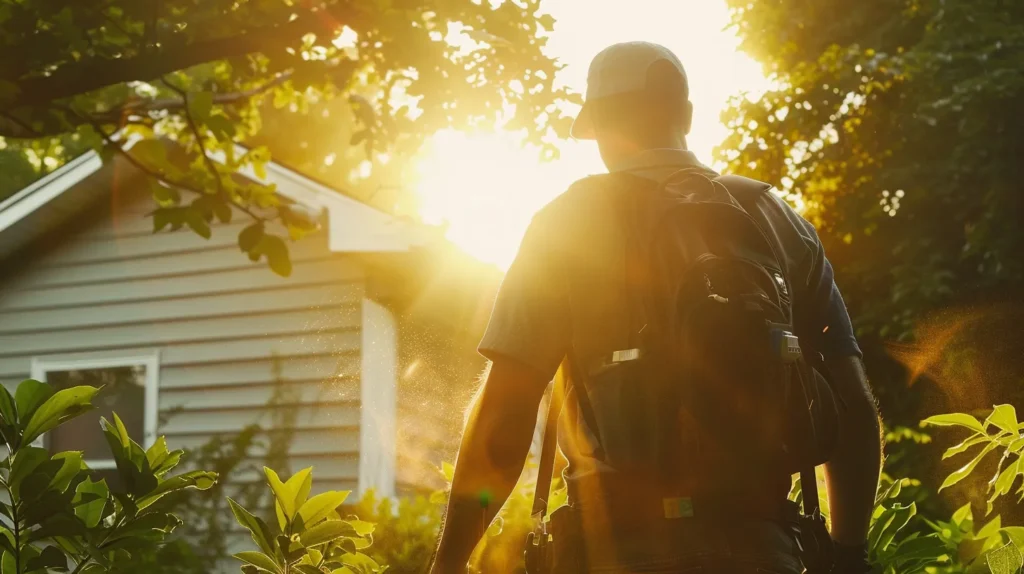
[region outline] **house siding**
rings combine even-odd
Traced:
[[[247,222],[239,214],[239,222],[214,226],[213,236],[206,241],[188,230],[153,234],[145,212],[153,208],[150,200],[134,200],[103,213],[95,225],[61,241],[56,248],[44,253],[22,252],[20,256],[33,258],[12,277],[0,277],[0,382],[12,385],[29,376],[33,358],[90,358],[156,350],[160,355],[158,434],[166,435],[170,447],[196,448],[216,434],[237,433],[249,424],[295,432],[287,466],[292,470],[314,465],[315,489],[356,489],[359,478],[361,327],[365,286],[363,265],[354,258],[329,252],[326,233],[312,235],[292,245],[293,273],[288,279],[275,276],[264,263],[252,264],[237,247],[237,234]],[[239,480],[263,480],[254,474]]]

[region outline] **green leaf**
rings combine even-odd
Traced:
[[[1009,543],[987,554],[986,561],[992,574],[1017,574],[1024,565],[1024,557],[1014,543]]]
[[[23,441],[29,442],[62,423],[80,415],[92,409],[91,400],[99,389],[91,386],[78,386],[58,391],[48,398],[32,415],[25,427]]]
[[[311,527],[299,535],[304,545],[309,546],[314,546],[328,542],[343,537],[354,537],[359,535],[348,521],[338,520],[329,520]]]
[[[131,148],[129,153],[134,159],[150,169],[158,173],[163,172],[163,166],[168,163],[167,152],[166,145],[160,140],[151,138],[140,141],[134,144]]]
[[[243,508],[230,498],[227,498],[230,507],[238,523],[242,526],[249,530],[254,541],[263,552],[268,555],[275,555],[274,548],[271,542],[274,538],[274,534],[266,523]]]
[[[989,436],[983,434],[971,436],[960,443],[946,450],[942,457],[943,460],[967,451],[972,447],[985,442],[992,440]]]
[[[88,478],[78,486],[77,491],[75,513],[89,528],[95,528],[103,517],[109,494],[109,490],[104,479],[96,482]]]
[[[46,569],[54,569],[63,572],[68,571],[68,560],[66,555],[58,548],[54,546],[48,546],[43,548],[39,555],[26,561],[27,572]]]
[[[50,482],[49,487],[59,492],[65,492],[70,485],[73,478],[85,468],[83,461],[81,452],[70,451],[58,453],[53,456],[51,460],[59,460],[63,463],[60,470],[56,473]]]
[[[217,472],[197,470],[188,472],[168,478],[159,482],[154,489],[138,500],[139,511],[147,508],[169,493],[186,489],[207,490],[217,483],[218,476]]]
[[[151,512],[129,521],[109,535],[106,541],[111,542],[121,539],[128,538],[142,539],[153,542],[161,541],[176,528],[182,524],[181,520],[171,514],[156,512]]]
[[[283,239],[274,235],[264,234],[255,248],[254,251],[266,256],[270,267],[272,271],[281,276],[286,277],[290,276],[292,269],[292,264],[287,246]]]
[[[292,571],[293,570],[301,574],[323,574],[323,571],[318,568],[314,566],[306,564],[299,564],[292,567]]]
[[[1001,517],[997,515],[990,521],[986,524],[975,534],[975,538],[979,540],[984,540],[996,536],[1001,529]]]
[[[997,443],[991,442],[971,461],[959,469],[950,474],[943,482],[939,489],[940,491],[959,482],[971,474],[985,456],[991,452],[996,447]]]
[[[1005,404],[996,406],[985,422],[986,426],[990,424],[994,425],[1001,430],[1010,433],[1017,434],[1018,421],[1015,409],[1012,405]]]
[[[14,398],[7,389],[5,385],[0,385],[0,416],[2,421],[6,424],[14,426],[18,423],[17,409]]]
[[[29,420],[38,408],[55,393],[55,389],[49,385],[32,379],[28,379],[20,383],[15,393],[15,397],[19,419],[23,425]]]
[[[380,566],[367,555],[360,553],[355,553],[353,554],[345,554],[342,558],[342,562],[357,572],[364,573],[380,572]]]
[[[312,466],[294,474],[284,485],[291,490],[296,490],[295,503],[296,510],[306,503],[311,489],[312,479]]]
[[[225,201],[222,200],[214,202],[211,206],[214,214],[221,223],[229,223],[232,218],[232,207]]]
[[[989,500],[990,503],[1000,496],[1009,493],[1018,475],[1022,474],[1022,469],[1021,465],[1024,458],[1019,457],[1005,467],[990,483],[992,490]]]
[[[274,560],[268,556],[260,552],[250,551],[236,553],[233,556],[237,559],[254,566],[266,572],[277,573],[281,572],[280,568]]]
[[[15,552],[15,545],[13,533],[8,529],[6,527],[0,526],[0,552],[5,551]]]
[[[82,521],[72,516],[64,514],[56,514],[42,521],[37,529],[31,531],[27,540],[31,542],[58,537],[78,537],[86,535],[86,528]]]
[[[346,521],[355,529],[359,536],[369,536],[375,529],[375,524],[357,519],[350,518]]]
[[[169,451],[167,447],[165,436],[160,436],[146,452],[146,457],[151,469],[156,476],[162,476],[177,466],[183,453],[182,450]]]
[[[5,551],[2,558],[0,558],[0,573],[5,574],[17,574],[17,565],[13,553]]]
[[[205,239],[209,239],[212,235],[211,229],[208,222],[203,217],[201,212],[196,209],[189,208],[185,213],[184,222],[194,232]]]
[[[279,547],[282,551],[286,563],[293,563],[301,558],[305,555],[307,550],[305,546],[301,541],[297,535],[292,537],[281,534],[276,539]]]
[[[236,130],[236,124],[225,116],[219,113],[210,116],[206,122],[207,126],[218,140],[226,141],[231,139],[234,135]]]
[[[962,413],[952,413],[932,416],[927,418],[921,422],[921,426],[929,425],[938,426],[959,426],[967,428],[983,434],[985,433],[985,428],[976,418],[970,415]]]
[[[350,491],[329,491],[315,496],[308,500],[298,509],[298,513],[307,528],[328,517],[328,515],[345,501],[350,493]]]
[[[157,487],[159,480],[149,467],[146,452],[140,445],[130,438],[123,423],[117,414],[113,413],[113,424],[101,417],[101,426],[117,467],[118,473],[125,486],[126,491],[134,497],[141,497],[151,492]],[[123,502],[128,507],[134,507],[133,500],[127,500]]]
[[[283,513],[288,520],[294,519],[297,509],[296,504],[299,497],[309,493],[309,482],[311,485],[311,467],[299,471],[289,478],[287,482],[283,483],[275,472],[268,467],[264,467],[265,474],[278,502],[281,506]]]
[[[13,493],[16,497],[20,495],[20,490],[22,482],[28,476],[41,464],[50,460],[50,455],[46,449],[36,447],[26,446],[19,450],[14,456],[12,468],[9,476],[8,483]]]
[[[258,245],[264,234],[264,226],[262,222],[258,222],[250,225],[245,228],[239,233],[238,242],[240,249],[245,252],[252,251]]]
[[[1016,526],[1012,526],[1010,527],[1003,527],[1000,532],[1004,535],[1004,539],[1008,542],[1012,542],[1020,549],[1024,550],[1024,527]]]
[[[192,92],[188,94],[187,101],[188,110],[193,119],[200,124],[205,124],[210,117],[212,111],[213,99],[213,93],[205,90],[200,92]]]
[[[162,206],[175,206],[179,204],[181,199],[180,194],[176,188],[165,185],[158,180],[154,179],[151,182],[151,187],[153,198]]]

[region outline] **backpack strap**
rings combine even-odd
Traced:
[[[773,186],[767,183],[741,176],[733,175],[722,175],[715,179],[720,183],[730,192],[748,213],[752,210],[761,195],[771,190]],[[803,515],[821,518],[818,487],[814,465],[807,465],[799,471],[802,496]],[[762,230],[767,240],[773,245],[779,265],[785,267],[787,262],[781,258],[781,248],[763,228]],[[788,269],[782,269],[788,282]],[[792,294],[787,298],[791,304]]]
[[[728,174],[721,175],[714,179],[725,186],[729,191],[745,208],[749,205],[752,205],[762,194],[771,190],[773,186],[769,183],[763,182],[742,176]]]
[[[549,495],[557,444],[557,423],[564,404],[564,400],[569,384],[568,380],[569,374],[567,358],[556,373],[550,397],[542,440],[542,446],[539,463],[538,475],[536,480],[532,514],[539,525],[543,523],[543,519],[547,513]]]

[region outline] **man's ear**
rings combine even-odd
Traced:
[[[684,105],[682,110],[681,127],[684,135],[689,135],[692,128],[693,110],[693,106],[691,101],[687,100]]]

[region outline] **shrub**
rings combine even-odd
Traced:
[[[116,413],[112,423],[103,418],[101,423],[123,488],[112,492],[104,480],[94,481],[80,452],[49,453],[46,449],[31,445],[37,438],[69,420],[91,410],[91,399],[100,389],[83,385],[58,391],[44,383],[27,379],[17,387],[14,396],[0,386],[0,436],[7,448],[7,455],[0,464],[0,484],[7,494],[7,502],[0,502],[0,512],[6,519],[0,529],[0,569],[5,574],[33,574],[56,570],[79,574],[109,572],[129,559],[132,553],[153,550],[182,522],[166,509],[167,495],[187,489],[208,489],[216,482],[216,473],[199,470],[171,476],[183,452],[169,451],[162,436],[147,450],[131,439]]]
[[[275,574],[368,574],[386,570],[361,551],[371,546],[374,525],[352,516],[343,519],[339,511],[350,492],[346,491],[329,491],[310,497],[312,482],[312,468],[302,469],[283,482],[270,467],[264,470],[275,500],[276,521],[270,524],[254,515],[229,498],[228,502],[237,521],[248,530],[259,550],[240,552],[233,556],[243,562],[242,571],[246,574],[270,573]]]

